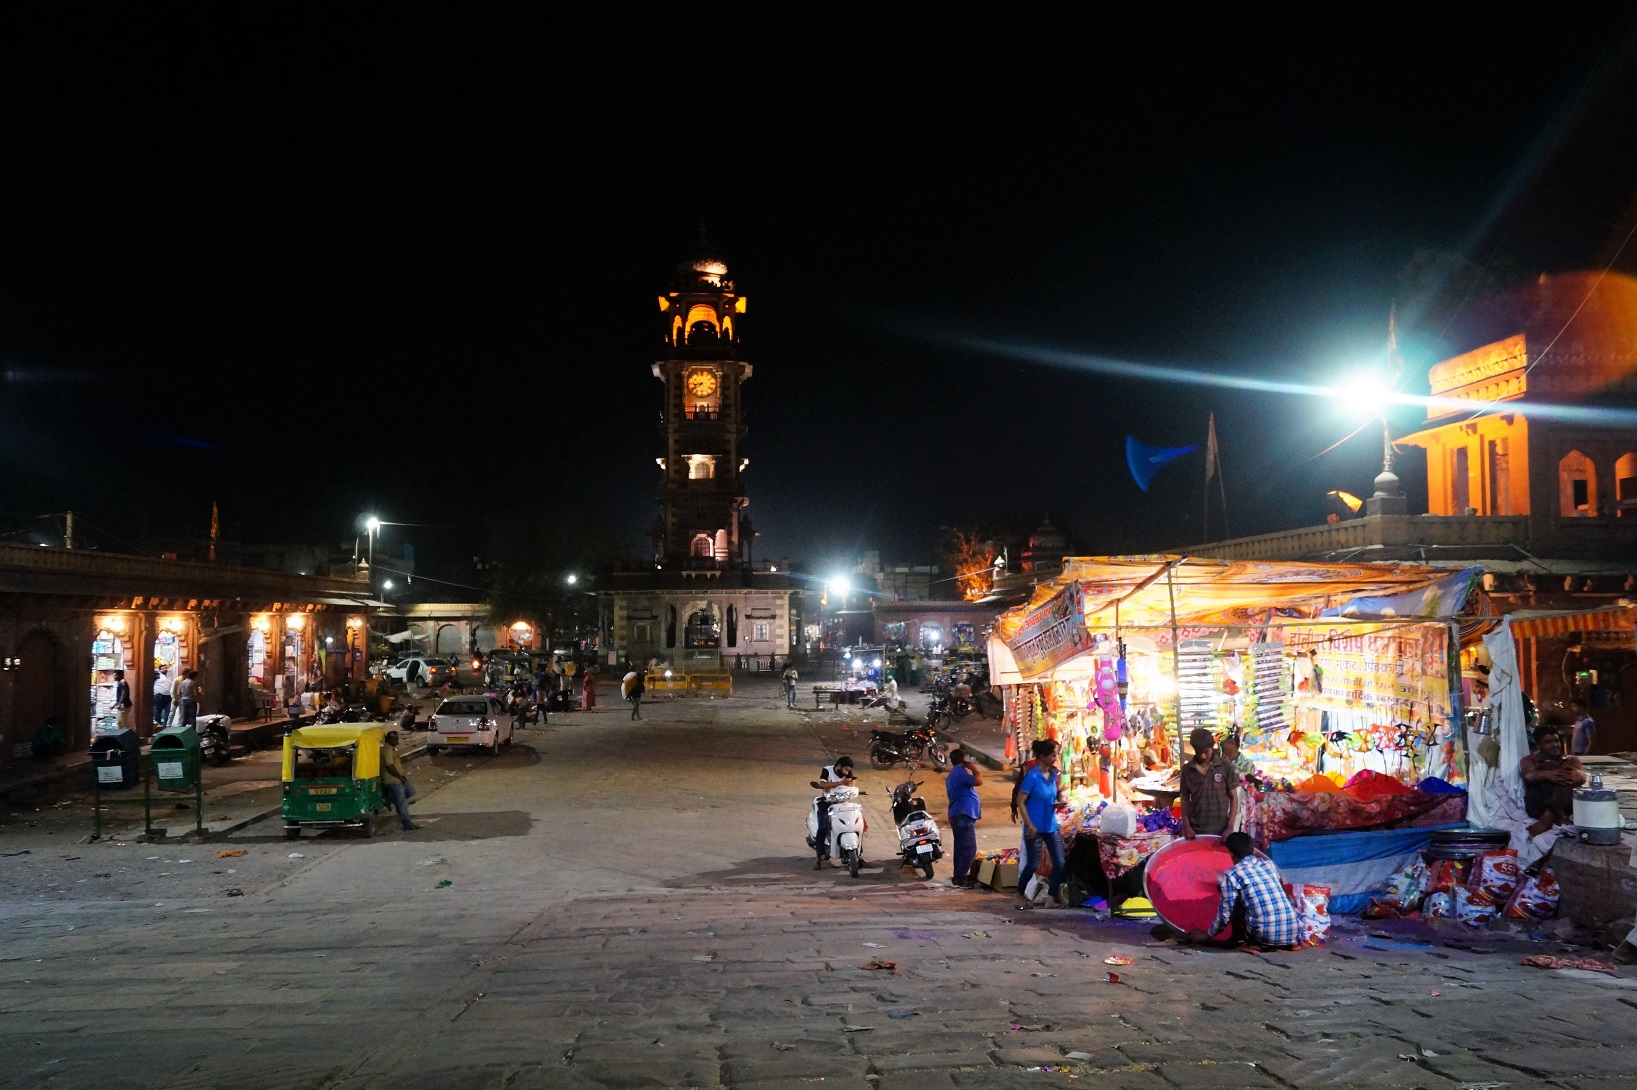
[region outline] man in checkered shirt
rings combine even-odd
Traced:
[[[1295,947],[1300,941],[1298,917],[1294,905],[1283,889],[1278,869],[1273,863],[1257,856],[1251,836],[1243,832],[1233,832],[1223,842],[1236,862],[1218,880],[1220,903],[1217,914],[1208,931],[1191,931],[1186,938],[1190,942],[1206,942],[1232,924],[1232,936],[1221,945],[1234,946],[1249,944],[1266,949]]]

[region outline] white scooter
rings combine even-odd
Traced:
[[[858,877],[862,854],[862,840],[865,830],[865,821],[862,806],[857,800],[862,791],[850,786],[837,786],[814,799],[807,819],[807,845],[816,851],[819,861],[835,858],[847,866],[851,877]],[[819,838],[819,806],[821,802],[827,802],[830,822],[829,837],[822,842]]]
[[[899,835],[899,853],[903,866],[917,868],[925,880],[933,877],[933,864],[943,856],[940,830],[936,822],[927,811],[924,799],[914,793],[922,784],[911,779],[895,787],[892,793],[892,808]],[[910,771],[912,777],[916,767],[912,763]]]

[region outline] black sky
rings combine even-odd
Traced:
[[[1366,492],[1380,456],[1367,434],[1315,462],[1306,460],[1357,425],[1327,405],[1111,379],[961,350],[953,340],[970,335],[1189,368],[1328,381],[1382,350],[1388,307],[1398,295],[1412,371],[1449,352],[1399,281],[1416,251],[1434,247],[1519,276],[1605,262],[1637,195],[1637,16],[1620,8],[1338,8],[1319,14],[1178,11],[1156,22],[1008,20],[998,9],[830,10],[809,22],[728,8],[631,8],[603,22],[484,22],[448,9],[117,5],[61,22],[7,17],[0,189],[0,356],[9,375],[0,409],[4,530],[73,506],[118,540],[203,531],[214,498],[232,535],[255,540],[349,539],[356,514],[466,527],[511,504],[576,509],[637,534],[653,516],[658,385],[648,373],[657,333],[653,300],[703,220],[750,301],[750,485],[761,556],[805,555],[817,566],[863,545],[901,554],[927,549],[939,525],[1028,527],[1048,510],[1086,552],[1155,549],[1199,539],[1201,460],[1185,459],[1144,496],[1124,468],[1125,434],[1163,445],[1202,441],[1206,413],[1217,413],[1235,534],[1321,520],[1326,488]],[[439,559],[471,551],[462,531],[399,531]]]

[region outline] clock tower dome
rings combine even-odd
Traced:
[[[681,567],[743,567],[750,530],[742,473],[748,462],[740,453],[746,431],[740,389],[754,369],[740,356],[742,325],[747,308],[746,297],[736,292],[723,258],[708,247],[702,232],[698,250],[679,264],[672,290],[657,297],[661,321],[661,356],[652,366],[653,375],[665,384],[662,436],[665,454],[657,460],[664,475],[659,496],[664,511],[654,530],[657,561]]]

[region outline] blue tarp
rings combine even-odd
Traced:
[[[1339,914],[1355,914],[1367,907],[1371,894],[1381,888],[1388,879],[1413,861],[1426,848],[1435,830],[1465,827],[1465,822],[1447,825],[1393,830],[1352,832],[1298,837],[1273,843],[1267,852],[1288,882],[1325,886],[1331,890],[1330,911]]]
[[[1450,617],[1460,613],[1465,604],[1471,588],[1483,571],[1482,567],[1467,567],[1418,590],[1387,596],[1366,596],[1353,599],[1341,606],[1322,611],[1322,617]]]

